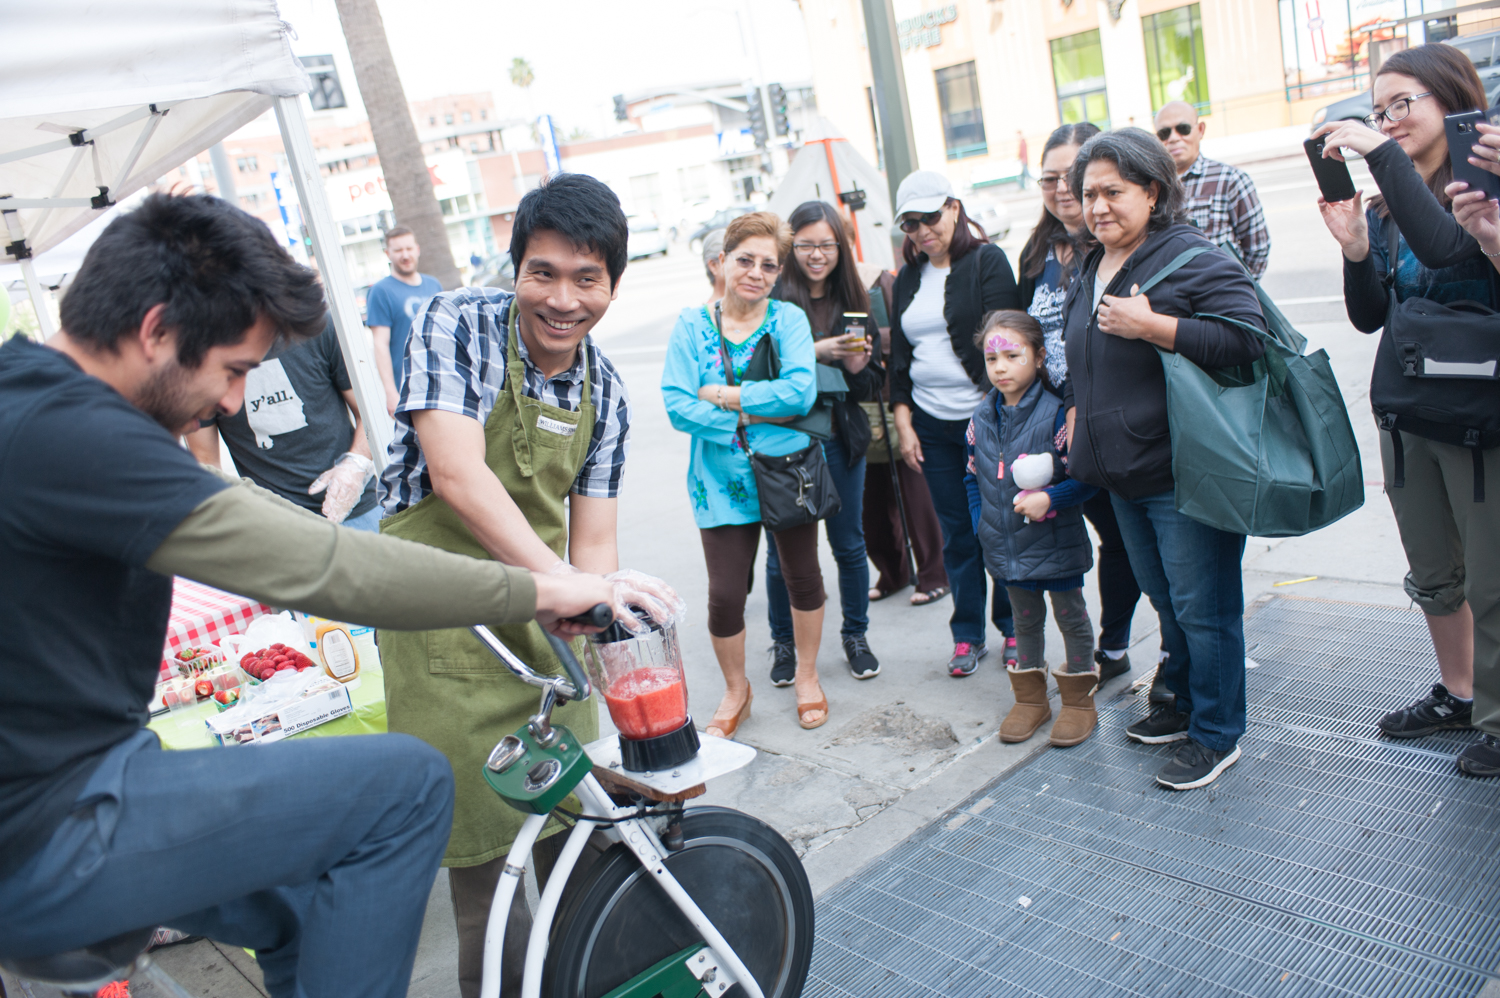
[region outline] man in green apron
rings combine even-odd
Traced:
[[[568,173],[525,195],[515,216],[510,250],[516,273],[516,292],[468,288],[437,295],[412,324],[389,464],[382,477],[383,533],[544,573],[617,573],[616,507],[630,420],[624,384],[588,335],[612,302],[626,259],[627,224],[616,195],[594,178]],[[478,996],[485,929],[494,888],[523,816],[502,802],[482,779],[481,766],[495,743],[537,711],[538,695],[516,679],[465,630],[380,633],[390,729],[418,736],[447,754],[456,774],[455,819],[446,855],[459,938],[460,990],[464,998]],[[562,670],[539,627],[529,624],[497,628],[499,638],[539,673]],[[518,988],[529,914],[518,893],[507,936],[503,994]],[[636,585],[620,578],[614,587],[617,614],[626,602],[657,607],[676,595],[653,579]],[[599,734],[595,702],[560,707],[553,716],[587,743]],[[556,848],[546,840],[535,851],[543,875]]]

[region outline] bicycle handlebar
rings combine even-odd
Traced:
[[[485,626],[476,625],[469,628],[476,638],[514,674],[523,681],[539,688],[553,687],[559,697],[575,702],[587,700],[593,690],[587,674],[567,643],[548,632],[544,633],[567,674],[567,681],[555,676],[540,676],[522,661]],[[614,621],[613,609],[607,604],[601,602],[583,614],[566,619],[574,623],[602,628]]]

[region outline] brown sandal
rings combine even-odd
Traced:
[[[812,702],[798,702],[797,707],[800,726],[806,730],[816,729],[826,723],[829,715],[826,695],[818,701]],[[814,711],[822,711],[822,717],[814,722],[809,722],[805,719],[805,715]]]
[[[720,731],[719,737],[732,740],[739,725],[744,721],[748,720],[751,714],[751,705],[753,701],[753,688],[747,688],[747,696],[744,704],[734,717],[722,718],[716,713],[705,728],[705,734],[711,734],[713,730]]]

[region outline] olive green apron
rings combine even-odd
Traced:
[[[383,631],[379,634],[390,731],[413,734],[445,753],[453,767],[456,785],[453,827],[443,866],[476,866],[506,853],[525,816],[505,803],[484,781],[480,769],[495,744],[536,712],[541,692],[516,678],[464,628],[419,632]],[[585,461],[594,421],[586,363],[579,409],[573,413],[523,396],[524,364],[517,342],[517,308],[509,306],[507,380],[485,425],[486,464],[503,485],[539,538],[562,559],[567,547],[565,499]],[[491,558],[446,502],[434,494],[380,522],[380,532],[477,558]],[[562,674],[561,665],[535,621],[492,628],[501,640],[539,674]],[[586,743],[598,737],[597,705],[591,701],[558,707],[552,716]]]

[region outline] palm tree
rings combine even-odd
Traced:
[[[524,91],[534,83],[534,72],[527,59],[517,57],[512,60],[509,70],[510,83]]]
[[[462,282],[454,262],[446,229],[403,88],[392,57],[376,0],[335,0],[388,191],[399,224],[412,230],[422,250],[421,269],[437,279],[444,289],[458,288]]]

